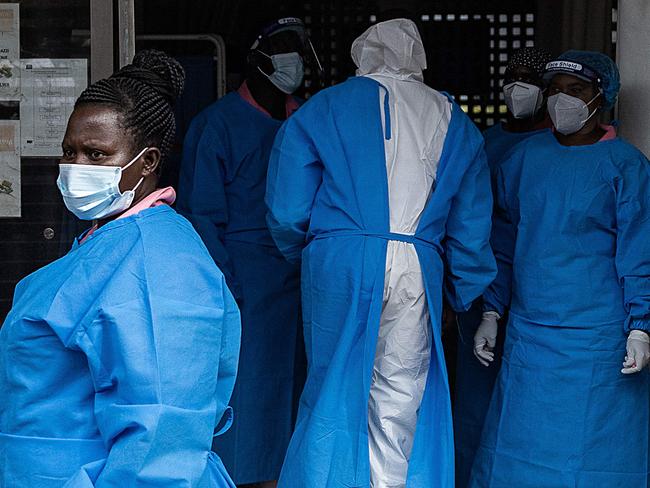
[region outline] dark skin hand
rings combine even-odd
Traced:
[[[74,110],[68,122],[66,133],[62,144],[63,154],[60,164],[74,164],[112,166],[122,167],[129,163],[143,148],[136,147],[132,135],[122,127],[120,114],[113,109],[100,105],[81,105]],[[132,207],[157,188],[158,177],[155,171],[160,162],[161,154],[159,148],[153,147],[143,153],[130,167],[123,171],[119,187],[121,192],[132,190],[142,177],[144,179],[136,191]],[[101,226],[117,217],[113,216],[93,223]]]
[[[594,84],[580,79],[574,76],[566,74],[559,74],[554,76],[549,87],[549,97],[558,93],[563,93],[581,99],[587,104],[599,94],[598,90]],[[556,131],[554,134],[560,144],[567,146],[576,146],[593,144],[599,141],[606,132],[600,127],[598,116],[594,115],[587,121],[582,129],[575,133],[567,135],[564,135]],[[588,105],[590,115],[601,107],[603,102],[602,95],[600,95]]]
[[[286,120],[286,94],[281,91],[265,76],[258,70],[257,66],[270,76],[274,71],[272,60],[260,53],[254,52],[249,57],[249,74],[247,78],[248,87],[255,101],[267,111],[276,120]],[[284,31],[272,36],[267,40],[268,44],[259,47],[260,51],[270,56],[283,53],[297,52],[303,55],[303,45],[297,33],[293,31]]]
[[[518,133],[531,131],[536,129],[547,116],[545,108],[541,108],[533,117],[522,119],[515,119],[509,111],[507,115],[507,121],[504,126],[505,131]],[[533,70],[523,66],[516,66],[504,81],[504,85],[518,81],[537,86],[544,91],[545,87],[543,81]]]

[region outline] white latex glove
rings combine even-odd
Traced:
[[[488,367],[494,360],[494,348],[496,344],[496,340],[498,331],[498,321],[500,317],[498,313],[493,311],[483,313],[481,322],[474,337],[474,354],[482,365]]]
[[[631,374],[639,372],[650,363],[650,336],[642,330],[632,330],[628,336],[626,349],[627,353],[621,372],[624,374]]]

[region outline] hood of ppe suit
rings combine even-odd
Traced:
[[[351,50],[352,59],[357,67],[356,75],[380,74],[401,79],[423,80],[422,72],[426,67],[426,57],[424,47],[418,30],[414,22],[406,19],[395,19],[373,25],[353,42]]]

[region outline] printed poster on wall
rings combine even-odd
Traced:
[[[0,217],[21,217],[21,193],[20,170],[20,122],[17,120],[0,120]]]
[[[0,100],[20,100],[20,43],[19,20],[19,4],[15,3],[0,3]]]
[[[87,85],[87,59],[22,59],[21,66],[22,94],[20,108],[21,130],[21,148],[23,157],[61,157],[61,145],[69,117],[72,112],[75,101]]]

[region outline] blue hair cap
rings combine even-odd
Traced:
[[[580,78],[595,82],[601,91],[604,100],[603,109],[608,110],[614,106],[620,89],[620,78],[619,71],[614,61],[608,56],[602,53],[590,51],[570,50],[562,54],[554,61],[548,63],[546,70],[545,79],[560,73],[571,74]]]

